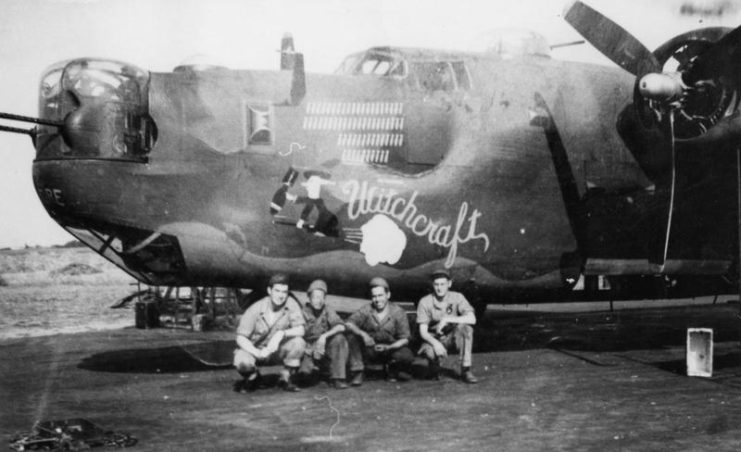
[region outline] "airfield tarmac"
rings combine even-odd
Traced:
[[[15,432],[29,431],[36,420],[55,420],[82,417],[108,429],[130,433],[140,441],[130,451],[232,450],[308,451],[333,450],[379,451],[411,450],[596,451],[741,450],[741,357],[739,305],[722,302],[708,305],[591,312],[539,312],[535,306],[519,311],[490,308],[477,333],[473,368],[481,383],[469,387],[447,376],[441,381],[416,380],[405,383],[389,383],[379,378],[367,381],[362,387],[340,391],[328,389],[323,383],[294,394],[269,387],[244,395],[231,392],[238,375],[231,369],[207,367],[192,359],[182,348],[212,343],[231,348],[225,333],[196,333],[181,329],[123,329],[0,341],[0,434],[6,440]],[[713,327],[715,336],[714,373],[712,378],[685,377],[685,343],[687,327]],[[446,364],[452,370],[454,358]]]

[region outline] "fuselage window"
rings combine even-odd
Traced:
[[[390,76],[404,77],[405,75],[405,69],[404,71],[405,66],[403,62],[401,61],[397,61],[390,69],[387,74]]]
[[[465,90],[469,90],[471,87],[470,79],[464,62],[454,62],[451,64],[456,77],[458,88]]]
[[[422,90],[429,91],[453,91],[456,87],[453,73],[450,64],[446,62],[432,62],[430,63],[416,63],[412,65],[413,72],[416,74],[419,86]]]

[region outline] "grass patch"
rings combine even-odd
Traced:
[[[67,265],[60,269],[52,271],[50,275],[54,277],[57,276],[71,276],[86,275],[102,273],[103,272],[99,269],[86,264],[78,263],[72,263]]]

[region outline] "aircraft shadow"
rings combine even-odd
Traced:
[[[664,355],[662,360],[651,360],[640,356],[652,356],[629,351],[673,349],[686,347],[687,328],[712,328],[714,344],[740,342],[741,319],[738,306],[726,305],[675,308],[627,310],[623,311],[568,314],[538,313],[490,313],[475,332],[474,352],[482,353],[550,348],[561,353],[596,366],[612,366],[612,359],[605,360],[599,355],[590,355],[583,352],[613,353],[623,359],[630,360],[683,376],[687,374],[686,358],[666,360]],[[713,358],[713,376],[709,381],[728,386],[741,388],[741,352],[721,346],[716,348]]]
[[[719,355],[713,356],[713,370],[716,374],[720,373],[725,378],[731,376],[738,377],[740,373],[736,373],[733,375],[725,375],[727,370],[738,369],[741,373],[741,352],[733,352],[718,356]],[[679,360],[661,361],[653,364],[660,369],[681,375],[686,375],[687,371],[687,365],[684,359]],[[741,387],[741,381],[736,385]]]
[[[475,330],[474,352],[478,353],[521,350],[539,348],[551,348],[580,351],[609,352],[682,346],[686,344],[687,328],[713,328],[715,342],[738,341],[741,328],[741,319],[738,315],[738,306],[721,305],[654,309],[638,309],[608,312],[572,313],[542,313],[490,312]]]
[[[82,360],[77,367],[81,369],[99,372],[126,373],[163,373],[175,373],[198,372],[213,370],[220,367],[208,365],[198,360],[188,353],[180,346],[169,346],[160,348],[146,348],[117,350],[94,354]]]
[[[707,305],[689,307],[574,313],[490,311],[478,324],[475,330],[474,353],[487,353],[551,348],[564,353],[575,352],[617,352],[682,347],[686,344],[687,328],[713,328],[715,342],[740,341],[741,319],[738,315],[738,305]],[[78,364],[77,368],[99,372],[130,373],[169,373],[200,372],[231,367],[231,356],[234,346],[232,339],[157,348],[126,349],[98,353],[85,358]],[[740,367],[741,353],[724,356],[716,356],[714,364],[715,369]],[[685,374],[685,364],[683,360],[649,363],[668,371]],[[416,359],[413,373],[423,375],[426,371],[425,364]],[[415,351],[420,341],[416,338],[411,345]]]
[[[225,344],[228,343],[229,355],[234,348],[233,341],[214,341],[197,344],[195,348],[172,346],[156,348],[127,349],[98,353],[83,359],[76,368],[98,372],[155,374],[167,374],[221,370],[232,367],[231,359],[226,359]],[[277,385],[279,376],[278,371],[281,366],[269,366],[262,371],[261,387],[273,387]],[[366,375],[367,380],[381,380],[386,376],[382,365],[372,363],[367,366]],[[415,378],[425,378],[427,374],[426,362],[421,359],[416,359],[410,371]],[[313,386],[327,377],[320,375],[316,381],[302,381],[301,386]],[[452,378],[457,375],[454,371],[447,369],[442,369],[441,374]]]

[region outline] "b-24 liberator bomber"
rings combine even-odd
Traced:
[[[736,150],[739,144],[740,29],[706,28],[680,34],[652,52],[601,13],[578,1],[566,9],[564,18],[619,68],[561,61],[550,58],[548,44],[533,32],[516,41],[499,40],[484,52],[458,52],[384,46],[349,55],[333,75],[305,73],[303,56],[287,36],[282,43],[280,71],[233,70],[214,65],[182,65],[167,73],[150,72],[122,62],[84,58],[54,64],[41,76],[38,119],[4,114],[5,118],[38,123],[34,129],[3,129],[31,134],[36,150],[32,178],[45,209],[63,228],[140,281],[155,285],[260,288],[274,271],[287,272],[298,287],[314,278],[325,278],[334,294],[364,296],[371,275],[389,279],[395,299],[411,299],[426,291],[428,274],[439,265],[450,269],[457,287],[482,302],[549,291],[567,293],[580,280],[606,276],[616,283],[654,274],[678,279],[726,274],[738,263]]]

